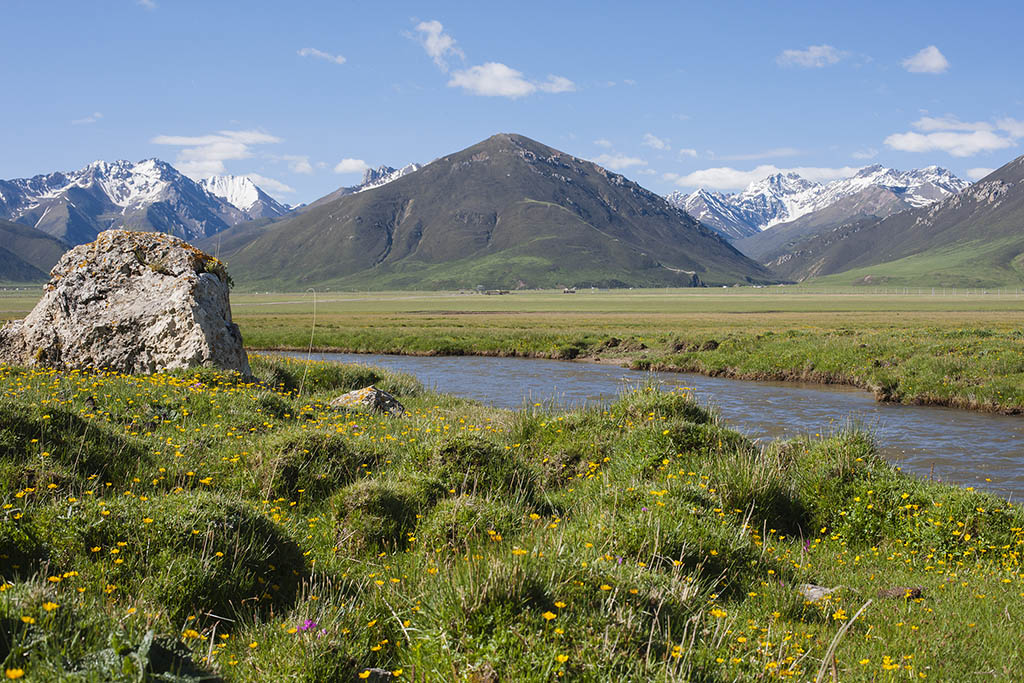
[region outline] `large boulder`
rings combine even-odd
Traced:
[[[159,233],[111,230],[100,233],[94,242],[76,247],[67,252],[53,269],[42,299],[24,320],[11,322],[0,330],[0,363],[75,368],[93,367],[135,374],[206,365],[251,374],[239,329],[232,323],[229,299],[229,277],[223,263],[175,237]]]

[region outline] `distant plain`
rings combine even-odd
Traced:
[[[730,288],[581,290],[569,295],[558,290],[516,291],[501,296],[471,292],[236,292],[232,297],[233,314],[249,349],[313,349],[351,352],[444,355],[499,355],[610,362],[641,369],[679,370],[752,379],[793,380],[848,384],[873,391],[879,399],[1016,413],[1024,409],[1024,292],[1018,289],[976,289],[779,286]],[[32,308],[38,296],[0,291],[0,318],[21,318]]]

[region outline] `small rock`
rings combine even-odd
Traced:
[[[796,589],[809,601],[818,601],[834,592],[838,590],[841,586],[829,588],[812,584],[799,584]]]
[[[891,588],[880,590],[878,594],[880,598],[899,599],[897,598],[912,599],[916,599],[922,597],[923,592],[923,588],[919,586],[895,586]]]
[[[363,673],[369,673],[365,678],[361,678],[357,680],[365,680],[371,683],[381,683],[392,680],[393,676],[391,672],[380,668],[363,669]]]
[[[404,415],[405,410],[403,405],[393,396],[371,385],[362,389],[352,391],[332,399],[329,404],[333,407],[354,408],[394,416]]]

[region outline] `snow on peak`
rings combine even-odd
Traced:
[[[774,174],[750,183],[743,191],[729,195],[708,192],[701,187],[688,196],[674,191],[667,197],[672,204],[686,210],[699,220],[707,222],[729,236],[734,236],[744,230],[762,230],[825,208],[844,198],[872,187],[882,188],[895,194],[909,206],[924,206],[961,191],[969,184],[945,169],[935,165],[904,172],[875,164],[859,169],[853,176],[826,183],[820,183],[806,179],[794,172]]]
[[[376,188],[384,185],[404,176],[419,170],[424,165],[415,163],[410,163],[398,169],[383,165],[375,169],[367,169],[364,173],[363,179],[355,191],[357,193]]]
[[[260,190],[252,180],[245,176],[221,175],[206,178],[200,181],[200,185],[210,193],[224,200],[241,211],[246,211],[251,208],[260,200]]]

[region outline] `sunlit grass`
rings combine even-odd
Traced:
[[[871,603],[836,646],[834,666],[840,680],[960,679],[979,671],[1007,680],[1022,667],[1014,606],[1024,600],[1020,568],[1024,514],[993,496],[908,478],[878,458],[868,435],[847,430],[760,448],[728,429],[687,393],[640,389],[606,406],[559,412],[538,405],[513,413],[426,392],[411,378],[371,369],[253,356],[257,382],[207,370],[145,377],[0,367],[0,667],[31,680],[139,678],[145,673],[219,676],[233,680],[354,680],[376,666],[404,679],[549,680],[692,680],[813,679],[835,635],[869,599]],[[340,412],[326,405],[331,396],[368,383],[394,391],[409,410],[403,418]],[[836,589],[821,601],[807,602],[797,590],[805,582]]]

